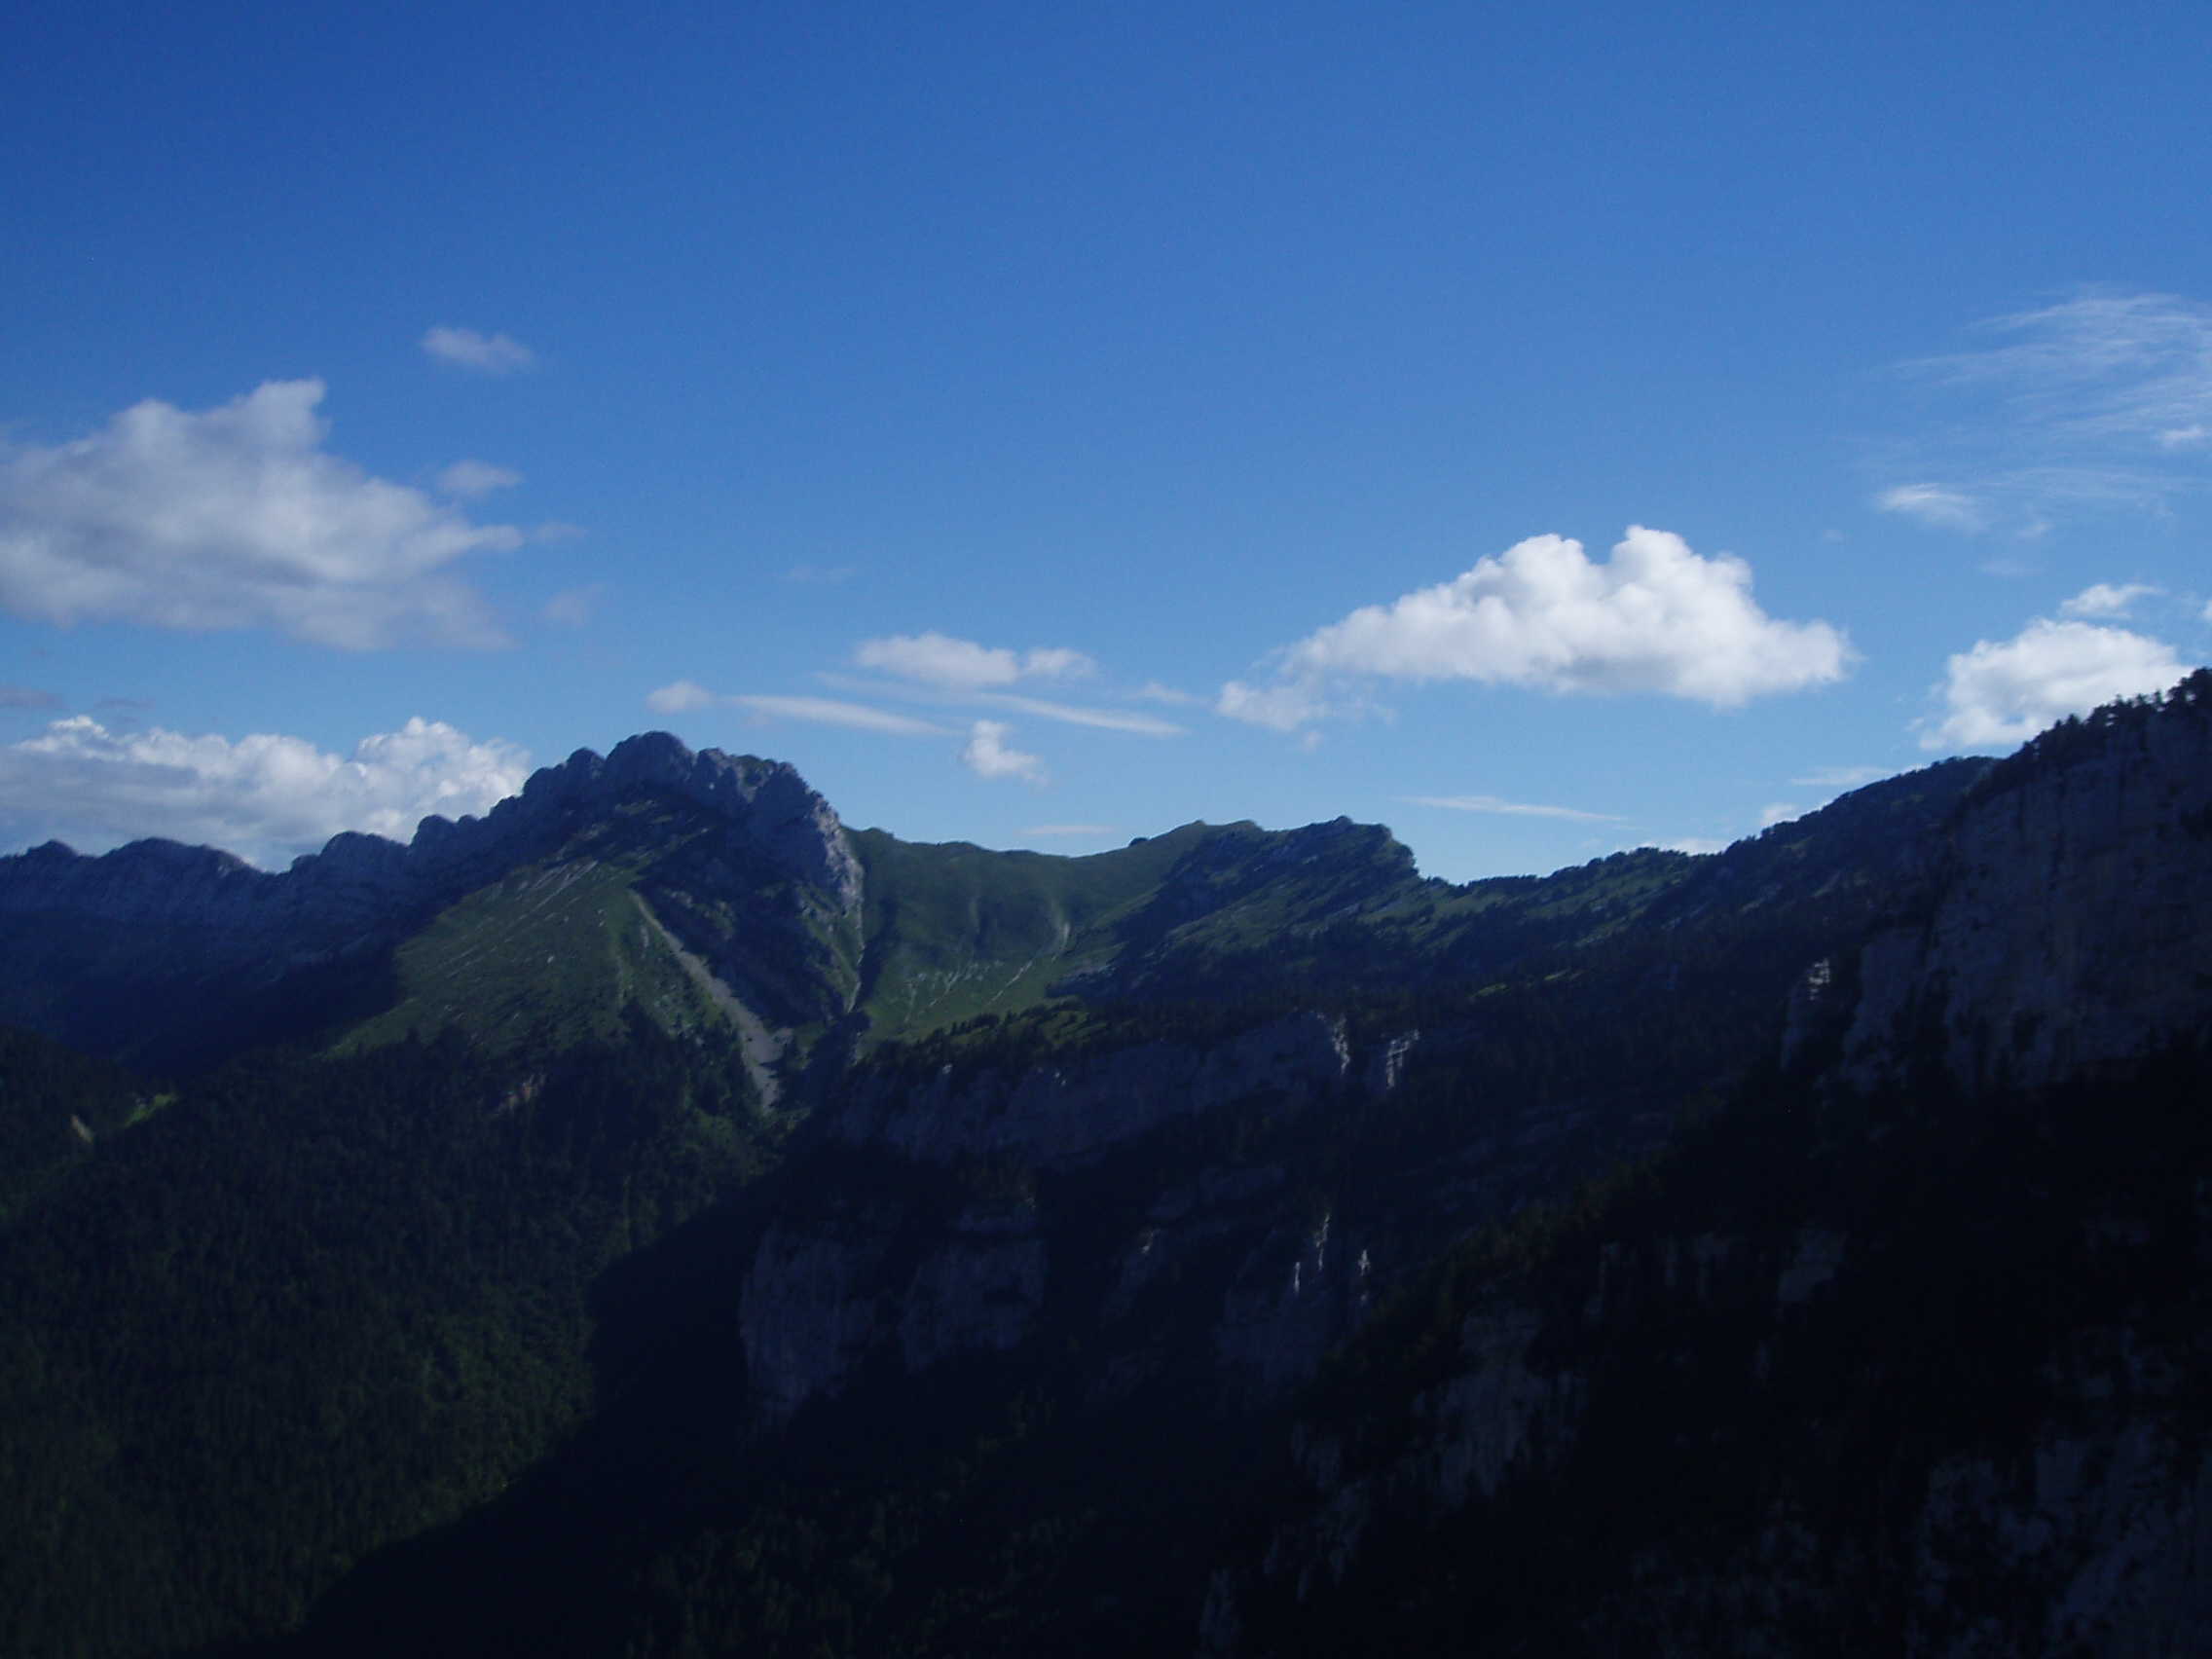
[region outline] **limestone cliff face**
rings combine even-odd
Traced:
[[[1993,772],[1963,805],[1948,831],[1932,913],[1878,934],[1860,955],[1861,995],[1845,1040],[1849,1073],[1862,1087],[1894,1080],[1916,1043],[1932,1043],[1953,1079],[1969,1087],[2047,1085],[2080,1070],[2125,1061],[2201,1028],[2212,973],[2212,674],[2200,673],[2177,688],[2162,707],[2103,710],[2086,723],[2058,727]]]
[[[2198,1651],[2212,1605],[2212,1539],[2201,1523],[2212,1481],[2198,1407],[2205,1344],[2191,1327],[2146,1333],[2116,1322],[2080,1328],[2042,1371],[2040,1409],[1967,1437],[1923,1468],[1885,1439],[1831,1490],[1802,1471],[1768,1473],[1763,1497],[1724,1515],[1732,1545],[1714,1549],[1715,1514],[1690,1508],[1638,1540],[1606,1594],[1544,1611],[1542,1629],[1572,1632],[1577,1651],[1648,1653],[1681,1659],[1715,1651],[1714,1632],[1728,1632],[1726,1650],[1779,1654],[1877,1650],[1846,1636],[1861,1600],[1885,1604],[1886,1651],[1959,1659],[2007,1654],[2177,1655]],[[1480,1532],[1465,1530],[1469,1514],[1507,1516],[1555,1483],[1567,1482],[1565,1504],[1628,1500],[1637,1485],[1607,1468],[1642,1456],[1642,1443],[1693,1448],[1686,1461],[1727,1463],[1765,1423],[1798,1418],[1816,1441],[1869,1402],[1819,1385],[1836,1354],[1825,1326],[1840,1297],[1874,1311],[1883,1298],[1858,1260],[1869,1242],[1815,1226],[1764,1236],[1715,1234],[1608,1244],[1580,1270],[1580,1303],[1502,1289],[1463,1315],[1448,1374],[1414,1396],[1402,1418],[1296,1424],[1290,1442],[1300,1493],[1260,1552],[1213,1577],[1197,1648],[1205,1655],[1268,1652],[1311,1610],[1362,1620],[1377,1560],[1458,1522],[1470,1581],[1482,1581]],[[2086,1249],[2120,1254],[2145,1249],[2144,1230],[2104,1220]],[[1860,1494],[1863,1508],[1823,1506],[1831,1491]],[[1704,1414],[1684,1403],[1689,1392],[1728,1402]],[[2196,1261],[2204,1261],[2206,1205],[2198,1204]]]
[[[669,733],[646,733],[619,743],[604,760],[588,750],[578,752],[564,765],[535,774],[519,796],[526,809],[545,798],[570,806],[604,804],[658,790],[706,807],[730,827],[726,843],[760,857],[824,896],[838,912],[856,911],[862,899],[863,870],[833,809],[790,764],[710,750],[694,753]]]
[[[1087,1169],[1166,1124],[1260,1096],[1285,1107],[1365,1084],[1340,1021],[1301,1013],[1210,1045],[1150,1042],[1026,1070],[860,1076],[818,1111],[824,1184],[818,1201],[773,1221],[746,1274],[740,1317],[752,1388],[762,1422],[782,1422],[808,1401],[841,1394],[868,1364],[913,1376],[950,1360],[1014,1350],[1039,1328],[1050,1279],[1114,1275],[1105,1320],[1126,1320],[1158,1270],[1182,1272],[1202,1255],[1230,1284],[1209,1295],[1221,1322],[1221,1359],[1272,1383],[1306,1374],[1344,1330],[1347,1296],[1310,1260],[1318,1246],[1276,1222],[1279,1171],[1172,1185],[1136,1221],[1104,1242],[1083,1225]],[[954,1170],[1018,1170],[1022,1196],[948,1203],[933,1197]],[[836,1174],[855,1160],[894,1175],[868,1182],[869,1198],[840,1196]],[[1037,1193],[1055,1174],[1063,1180],[1048,1199]],[[1357,1279],[1344,1260],[1335,1278]]]
[[[781,1423],[805,1403],[845,1393],[866,1371],[911,1374],[958,1358],[1005,1352],[1040,1338],[1094,1357],[1083,1390],[1094,1403],[1120,1399],[1172,1376],[1239,1408],[1280,1398],[1308,1379],[1412,1270],[1471,1229],[1659,1143],[1669,1124],[1629,1080],[1589,1090],[1463,1087],[1513,1035],[1510,1021],[1481,1010],[1438,1029],[1354,1033],[1343,1017],[1309,1009],[1208,1040],[1161,1040],[1069,1051],[1039,1065],[865,1066],[834,1084],[808,1124],[807,1200],[778,1214],[748,1269],[739,1316],[760,1420]],[[1401,1150],[1375,1149],[1355,1181],[1314,1163],[1314,1146],[1381,1115],[1413,1136]],[[986,1228],[972,1203],[926,1196],[973,1183],[1026,1195]],[[1417,1129],[1432,1109],[1461,1114],[1465,1137],[1447,1148],[1427,1144]],[[1298,1125],[1288,1145],[1268,1140],[1272,1126]]]
[[[1812,968],[1791,995],[1787,1051],[1805,1064],[1777,1088],[1774,1109],[1817,1116],[1796,1195],[1715,1232],[1701,1206],[1561,1255],[1540,1281],[1507,1275],[1456,1324],[1455,1348],[1393,1412],[1331,1406],[1295,1431],[1300,1511],[1254,1558],[1214,1577],[1199,1634],[1203,1653],[1272,1652],[1318,1607],[1356,1619],[1390,1588],[1388,1554],[1456,1524],[1470,1559],[1572,1480],[1603,1502],[1635,1489],[1612,1470],[1647,1457],[1763,1470],[1725,1548],[1688,1542],[1712,1518],[1652,1489],[1641,1499],[1662,1520],[1623,1559],[1607,1590],[1553,1619],[1595,1652],[1825,1652],[1864,1609],[1880,1606],[1891,1651],[1938,1655],[2192,1653],[2212,1614],[2212,1548],[2201,1517],[2212,1484],[2200,1411],[2208,1354],[2198,1283],[2212,1256],[2212,1184],[2190,1170],[2189,1116],[2128,1120],[2094,1094],[2076,1118],[2035,1116],[2083,1077],[2123,1079],[2120,1099],[2185,1065],[2168,1051],[2212,1030],[2212,674],[2198,674],[2160,703],[2126,706],[2058,729],[1985,775],[1944,822],[1907,917]],[[1972,1325],[1974,1289],[1905,1293],[1921,1272],[2002,1293],[2020,1275],[2042,1274],[2015,1315]],[[1886,1343],[1914,1302],[1934,1310],[1928,1359]],[[1897,1145],[1944,1148],[1946,1175],[1905,1201],[1924,1165]],[[1835,1487],[1818,1447],[1842,1430],[1861,1437]],[[1983,1239],[2002,1230],[2052,1252],[2040,1268]],[[1830,1173],[1857,1160],[1860,1197],[1836,1207]],[[1886,1388],[1911,1394],[1921,1415],[1880,1416]],[[1928,1063],[1949,1073],[1951,1090],[1919,1091]],[[1836,1372],[1857,1364],[1866,1378],[1838,1390]],[[2142,1171],[2175,1163],[2155,1194]]]
[[[1498,1102],[1449,1157],[1410,1150],[1344,1189],[1309,1164],[1242,1150],[1243,1135],[1289,1124],[1325,1138],[1339,1121],[1402,1110],[1410,1123],[1481,1047],[1489,1027],[1353,1036],[1340,1017],[1307,1010],[1210,1041],[1159,1041],[1066,1054],[1049,1065],[906,1071],[862,1067],[816,1109],[796,1200],[770,1223],[745,1275],[739,1316],[757,1421],[772,1427],[810,1402],[843,1395],[865,1375],[907,1375],[1037,1344],[1089,1354],[1082,1393],[1094,1404],[1117,1401],[1171,1377],[1236,1409],[1278,1400],[1307,1380],[1413,1269],[1470,1229],[1653,1143],[1663,1131],[1624,1101]]]
[[[1343,1584],[1381,1531],[1420,1525],[1494,1500],[1517,1484],[1542,1483],[1574,1455],[1583,1438],[1594,1384],[1588,1354],[1645,1339],[1650,1330],[1710,1317],[1717,1308],[1739,1320],[1775,1327],[1831,1276],[1842,1243],[1828,1234],[1760,1241],[1711,1234],[1607,1247],[1587,1265],[1578,1302],[1538,1300],[1526,1287],[1490,1294],[1459,1319],[1446,1375],[1412,1398],[1405,1420],[1387,1433],[1352,1434],[1304,1421],[1292,1428],[1292,1459],[1304,1488],[1296,1518],[1277,1529],[1248,1581],[1226,1573],[1214,1585],[1213,1633],[1199,1650],[1222,1654],[1247,1651],[1230,1632],[1235,1601],[1256,1594],[1303,1604]],[[1746,1346],[1747,1370],[1764,1367],[1767,1347]]]
[[[836,1397],[871,1365],[910,1377],[953,1360],[1009,1352],[1040,1334],[1057,1286],[1062,1317],[1103,1355],[1090,1393],[1115,1398],[1172,1364],[1200,1365],[1232,1395],[1272,1395],[1309,1376],[1366,1311],[1376,1279],[1367,1243],[1374,1225],[1310,1212],[1274,1164],[1230,1164],[1162,1151],[1159,1138],[1206,1116],[1245,1108],[1282,1113],[1376,1098],[1397,1085],[1413,1042],[1402,1037],[1356,1053],[1341,1021],[1311,1011],[1283,1017],[1211,1044],[1156,1042],[1074,1056],[1050,1066],[908,1075],[862,1072],[817,1111],[814,1197],[770,1224],[744,1279],[740,1318],[757,1421],[774,1426],[811,1400]],[[945,1198],[981,1169],[1014,1195]]]
[[[1079,1166],[1176,1117],[1206,1113],[1241,1096],[1275,1089],[1298,1101],[1345,1081],[1353,1057],[1342,1022],[1310,1011],[1276,1020],[1214,1046],[1150,1043],[1088,1057],[1073,1064],[1010,1071],[992,1067],[962,1075],[949,1068],[918,1081],[864,1075],[830,1113],[829,1133],[850,1144],[877,1146],[929,1164],[1004,1156],[1045,1168]]]
[[[888,1361],[905,1376],[916,1376],[949,1360],[1014,1349],[1031,1331],[1044,1297],[1048,1265],[1034,1205],[1018,1201],[977,1201],[938,1223],[908,1204],[832,1200],[803,1218],[784,1217],[771,1224],[755,1256],[741,1292],[741,1329],[756,1421],[769,1426],[782,1423],[810,1400],[836,1396],[871,1361]]]

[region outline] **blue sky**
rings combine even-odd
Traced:
[[[2212,650],[2212,247],[2202,234],[2212,21],[2199,6],[1230,7],[71,7],[18,21],[0,82],[0,848],[170,833],[278,864],[343,827],[405,835],[424,811],[481,811],[529,768],[648,727],[794,762],[849,821],[922,838],[1088,852],[1193,819],[1384,821],[1441,876],[1548,869],[1641,843],[1712,846],[1942,753],[2002,751],[2069,710],[2168,683]]]

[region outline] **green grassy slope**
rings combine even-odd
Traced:
[[[851,833],[866,873],[866,950],[863,1001],[874,1040],[909,1038],[984,1014],[1015,1013],[1047,1001],[1050,986],[1074,974],[1108,965],[1120,948],[1115,927],[1153,896],[1171,868],[1218,830],[1194,824],[1115,851],[1077,858],[1022,852],[994,852],[966,843],[908,843],[874,829]]]
[[[858,948],[833,935],[819,900],[793,888],[788,877],[732,848],[716,820],[680,800],[646,796],[586,824],[548,857],[522,865],[447,907],[391,950],[386,994],[376,1009],[347,1022],[328,1043],[335,1051],[354,1052],[453,1027],[491,1050],[552,1049],[617,1036],[631,1008],[672,1036],[737,1028],[756,1065],[771,1065],[786,1047],[777,1028],[805,1021],[816,1032],[846,1006]]]
[[[395,950],[394,965],[401,1000],[354,1028],[335,1048],[353,1052],[413,1035],[427,1036],[451,1024],[495,1049],[553,1036],[562,1044],[617,1034],[624,1009],[634,1002],[661,1028],[674,1034],[722,1023],[727,1016],[685,966],[636,892],[637,866],[574,857],[527,866],[458,903]]]

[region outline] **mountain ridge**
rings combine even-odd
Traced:
[[[2212,1595],[2193,1515],[2210,1482],[2212,1226],[2212,674],[2055,729],[2006,761],[1939,761],[1705,857],[1647,850],[1462,887],[1421,878],[1388,831],[1340,821],[1284,831],[1198,824],[1080,860],[842,830],[858,882],[840,888],[815,809],[752,814],[678,746],[650,745],[634,787],[584,761],[543,786],[499,873],[358,958],[302,970],[251,1044],[164,1090],[34,1041],[0,1049],[0,1109],[30,1157],[0,1265],[0,1460],[37,1499],[0,1520],[0,1588],[58,1641],[118,1658],[221,1641],[277,1653],[432,1651],[1083,1652],[1710,1651],[1714,1628],[1774,1653],[2012,1651],[2171,1652]],[[136,1017],[160,930],[118,924],[57,990]],[[0,927],[8,994],[68,950]]]
[[[1706,861],[1648,848],[1539,876],[1489,878],[1457,886],[1419,876],[1412,853],[1383,827],[1338,819],[1284,830],[1197,822],[1104,852],[1078,856],[903,841],[884,830],[849,830],[789,763],[688,747],[658,731],[543,768],[482,818],[426,817],[407,844],[347,831],[280,872],[261,871],[225,852],[150,839],[90,857],[52,841],[0,864],[0,1015],[111,1055],[197,1065],[301,1023],[301,1008],[406,1003],[407,955],[432,924],[451,934],[464,901],[491,921],[502,906],[485,896],[535,869],[561,887],[615,862],[645,933],[615,943],[599,1023],[611,1016],[635,973],[671,984],[693,979],[706,1008],[669,1014],[679,1023],[719,1014],[746,1026],[761,1078],[843,1060],[873,1044],[1057,1001],[1238,995],[1296,982],[1475,976],[1686,895]],[[613,940],[632,913],[611,903],[546,934],[544,954],[573,952],[593,928]],[[1889,780],[1843,797],[1846,802],[1925,787]],[[678,814],[621,827],[648,799]],[[1906,778],[1939,779],[1972,763],[1953,762]],[[149,1011],[172,1003],[184,1013],[165,1026]]]

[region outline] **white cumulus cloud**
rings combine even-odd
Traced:
[[[1330,710],[1333,685],[1361,678],[1416,682],[1461,680],[1564,692],[1667,694],[1723,707],[1841,679],[1854,657],[1845,635],[1825,622],[1793,623],[1771,618],[1752,601],[1751,567],[1734,556],[1702,557],[1671,533],[1632,526],[1607,564],[1593,563],[1577,540],[1550,535],[1528,538],[1451,580],[1352,613],[1283,651],[1277,683],[1262,688],[1232,681],[1215,704],[1222,715],[1289,731]]]
[[[488,335],[468,328],[440,325],[429,328],[421,340],[422,349],[433,358],[452,365],[490,375],[504,375],[530,369],[535,362],[535,352],[525,344],[502,332]]]
[[[985,779],[1017,778],[1033,783],[1041,783],[1046,779],[1041,756],[1012,748],[1006,741],[1013,729],[1004,722],[980,719],[973,723],[969,740],[960,753],[960,759],[977,775]]]
[[[2062,603],[2060,608],[2062,614],[2073,617],[2115,619],[2124,618],[2138,600],[2159,593],[2159,589],[2150,584],[2136,583],[2121,584],[2096,583]]]
[[[348,756],[320,750],[305,739],[281,734],[190,735],[158,727],[120,733],[83,716],[53,721],[42,736],[0,748],[0,812],[18,838],[55,836],[92,852],[149,835],[215,845],[267,865],[314,848],[341,830],[360,830],[406,841],[424,816],[478,814],[519,790],[530,772],[527,753],[500,740],[477,741],[447,723],[412,718],[400,730],[364,737]]]
[[[2120,628],[2039,617],[2011,640],[2000,643],[1982,641],[1948,659],[1940,715],[1922,721],[1921,746],[1930,751],[2011,747],[2066,716],[2083,714],[2117,699],[2161,691],[2179,681],[2189,669],[2163,642]]]
[[[502,641],[479,596],[445,569],[467,554],[520,547],[524,538],[512,526],[482,524],[414,489],[377,478],[324,449],[321,381],[272,382],[221,407],[194,413],[152,399],[125,411],[90,437],[53,447],[0,448],[0,607],[34,620],[61,624],[107,619],[200,631],[270,626],[315,644],[364,650],[413,637],[480,646]]]
[[[1095,673],[1095,662],[1085,653],[1065,647],[1043,647],[1020,651],[1006,647],[992,647],[932,631],[912,636],[895,636],[865,641],[854,651],[854,664],[943,689],[969,691],[1003,687],[1026,679],[1058,680],[1084,678]]]

